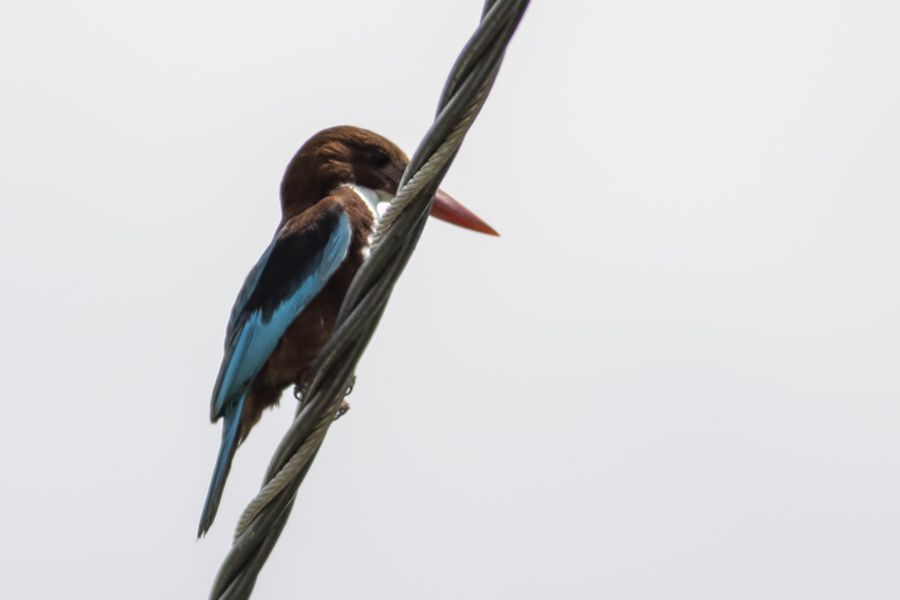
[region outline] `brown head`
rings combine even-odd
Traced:
[[[285,220],[303,211],[328,195],[340,185],[353,184],[394,195],[408,161],[406,155],[395,145],[384,137],[367,130],[350,126],[339,126],[321,131],[308,140],[295,155],[288,166],[281,185],[282,210]]]
[[[299,214],[330,194],[340,185],[351,184],[384,193],[391,197],[395,195],[409,159],[396,145],[376,133],[354,126],[338,126],[321,131],[308,140],[295,155],[288,166],[281,185],[281,197],[283,222]],[[484,222],[441,190],[437,191],[431,214],[436,217],[473,230],[494,235],[499,235]]]

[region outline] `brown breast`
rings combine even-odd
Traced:
[[[332,334],[337,316],[349,286],[364,260],[370,236],[375,224],[373,212],[365,202],[349,187],[341,186],[332,192],[330,198],[338,200],[349,214],[353,235],[347,257],[322,290],[290,325],[253,383],[245,404],[241,420],[242,438],[258,420],[263,410],[277,402],[284,389],[292,385],[300,386],[307,375],[310,367]],[[304,214],[300,214],[283,224],[282,229],[297,227],[296,219],[303,219]]]

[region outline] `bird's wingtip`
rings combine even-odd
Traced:
[[[198,541],[204,537],[207,533],[211,526],[214,519],[215,512],[213,510],[212,516],[208,515],[205,509],[199,525],[197,536]]]
[[[208,493],[201,516],[198,532],[198,539],[204,536],[214,522],[220,502],[225,482],[229,472],[238,444],[239,425],[245,396],[237,404],[229,407],[224,416],[223,435],[215,468],[212,477]]]

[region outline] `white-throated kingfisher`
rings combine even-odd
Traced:
[[[201,536],[212,526],[236,448],[246,437],[265,409],[277,403],[283,391],[291,385],[301,386],[315,358],[331,336],[337,316],[350,283],[367,256],[371,236],[379,219],[379,204],[393,199],[409,158],[389,140],[365,129],[343,126],[320,131],[302,146],[288,165],[281,186],[282,218],[272,242],[248,275],[233,308],[226,332],[225,353],[212,394],[211,420],[224,419],[221,445],[197,535]],[[439,189],[435,196],[431,215],[463,227],[492,235],[498,235],[491,227]]]

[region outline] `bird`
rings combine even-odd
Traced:
[[[379,205],[394,198],[409,158],[393,142],[373,132],[353,126],[339,126],[320,131],[303,144],[287,166],[280,188],[282,217],[272,241],[247,276],[234,304],[226,330],[225,352],[212,393],[211,421],[223,420],[222,439],[199,526],[198,538],[206,534],[214,521],[236,449],[243,442],[266,408],[276,405],[283,391],[291,385],[300,388],[313,362],[332,334],[337,316],[353,277],[368,256],[372,235],[380,218]],[[437,190],[430,215],[480,233],[499,235],[495,230],[443,191]]]

